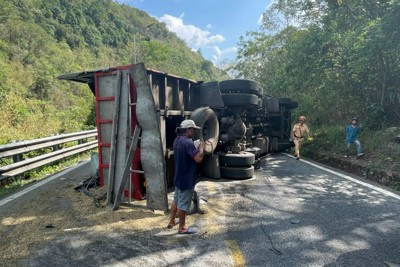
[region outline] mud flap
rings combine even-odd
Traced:
[[[166,172],[166,166],[163,152],[161,135],[158,115],[156,109],[147,72],[143,63],[139,63],[134,66],[131,72],[132,77],[134,81],[137,93],[137,104],[136,108],[137,114],[137,119],[142,129],[142,134],[140,148],[142,165],[146,178],[147,188],[146,186],[147,205],[148,209],[168,211]]]

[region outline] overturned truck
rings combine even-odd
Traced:
[[[254,81],[238,79],[210,82],[198,82],[148,68],[143,63],[62,75],[58,79],[87,83],[95,96],[96,102],[96,122],[98,133],[99,170],[100,184],[107,186],[107,201],[116,210],[124,197],[142,199],[145,195],[148,209],[168,210],[167,192],[169,187],[173,186],[174,162],[173,144],[176,134],[176,129],[184,119],[191,118],[201,129],[194,138],[204,141],[205,145],[203,161],[199,167],[199,175],[210,178],[243,179],[252,177],[262,158],[270,153],[282,151],[292,146],[290,139],[291,121],[291,110],[297,107],[297,102],[290,99],[270,96]]]

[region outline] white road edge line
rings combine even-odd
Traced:
[[[389,191],[386,190],[367,183],[360,181],[351,177],[329,169],[318,165],[308,161],[302,159],[301,161],[307,164],[317,168],[333,174],[343,178],[359,184],[372,189],[379,192],[397,199],[400,200],[400,195],[398,195]],[[291,155],[284,153],[286,156],[291,157],[293,157]]]
[[[28,193],[51,181],[59,178],[64,175],[68,172],[74,169],[79,167],[79,166],[84,164],[88,162],[86,161],[79,163],[72,167],[70,167],[57,174],[53,175],[50,175],[50,177],[43,180],[31,186],[27,187],[27,188],[8,197],[2,200],[0,200],[0,207],[11,201],[16,199],[27,193]]]

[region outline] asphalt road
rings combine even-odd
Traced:
[[[232,212],[236,216],[227,216],[226,223],[229,227],[228,233],[229,239],[236,240],[243,254],[247,266],[385,266],[385,261],[400,263],[400,197],[373,185],[364,185],[344,178],[340,173],[336,175],[284,155],[275,155],[263,163],[262,168],[257,174],[257,178],[243,184],[239,190],[240,199]]]
[[[252,179],[242,181],[204,180],[197,184],[196,189],[201,197],[202,206],[207,214],[195,216],[194,224],[200,231],[195,235],[179,235],[173,230],[149,226],[149,230],[139,231],[118,231],[110,230],[104,235],[86,229],[65,233],[61,236],[34,247],[28,257],[18,261],[17,266],[185,266],[308,266],[374,266],[387,266],[384,261],[400,264],[400,196],[388,189],[365,183],[363,179],[359,184],[357,177],[344,175],[318,168],[302,160],[298,161],[284,154],[276,154],[264,160],[260,168]],[[5,208],[14,207],[19,200],[29,201],[29,196],[34,195],[33,191],[15,200],[0,206],[0,211]],[[88,166],[84,167],[80,166],[72,177],[82,177],[81,171],[88,171]],[[49,183],[61,182],[58,178]],[[69,179],[66,173],[63,179]]]

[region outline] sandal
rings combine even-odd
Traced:
[[[197,229],[193,227],[189,227],[187,230],[183,231],[178,231],[178,234],[195,234],[197,233]]]
[[[175,224],[169,224],[167,225],[167,229],[172,229],[174,226],[179,224],[179,220],[176,220]]]

